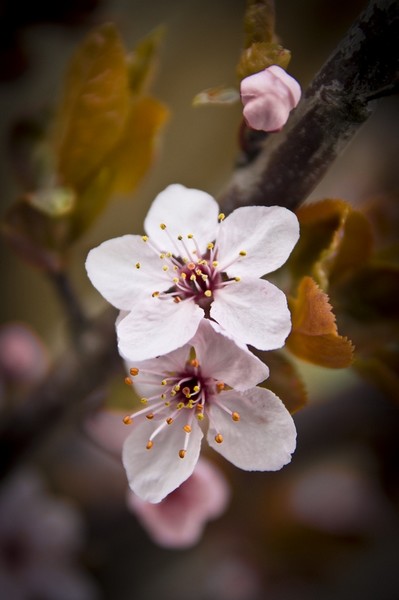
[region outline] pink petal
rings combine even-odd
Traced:
[[[269,282],[259,279],[248,278],[228,285],[216,292],[210,313],[211,317],[220,324],[227,333],[242,343],[251,345],[262,350],[269,350],[282,347],[291,329],[291,320],[286,298],[283,292]]]
[[[294,213],[282,207],[275,206],[269,207],[251,206],[238,208],[225,219],[221,224],[218,236],[218,252],[219,270],[224,271],[223,265],[233,263],[225,270],[230,277],[243,276],[260,277],[277,269],[286,262],[299,237],[299,223]],[[240,251],[246,251],[246,256],[240,256]]]
[[[267,366],[250,352],[246,346],[240,346],[231,339],[214,330],[219,327],[208,319],[203,319],[195,336],[189,344],[194,347],[204,375],[209,376],[224,382],[230,386],[240,390],[247,389],[256,385],[268,377],[269,373]]]
[[[288,119],[290,111],[297,106],[301,96],[301,89],[299,84],[294,78],[287,74],[285,70],[276,65],[272,66],[258,73],[256,73],[242,80],[241,85],[241,98],[244,106],[243,113],[245,119],[249,127],[256,130],[261,130],[269,132],[280,130],[285,124]]]
[[[280,469],[291,460],[291,455],[294,451],[296,446],[296,431],[293,419],[279,398],[270,391],[264,388],[255,388],[243,392],[229,391],[220,393],[220,401],[232,411],[239,412],[240,420],[236,422],[223,410],[215,403],[210,403],[209,414],[210,425],[208,433],[208,441],[211,447],[217,451],[236,466],[245,470],[272,471]],[[214,438],[217,433],[222,433],[223,443],[217,443]]]
[[[150,238],[162,250],[169,250],[175,254],[168,237],[167,233],[160,228],[160,224],[165,224],[168,232],[175,241],[180,234],[185,237],[189,234],[193,234],[201,252],[205,252],[207,243],[214,241],[216,234],[219,209],[218,205],[214,199],[204,191],[187,188],[179,184],[174,184],[169,186],[156,197],[151,206],[144,222],[145,230]]]
[[[204,314],[202,309],[191,300],[175,303],[171,300],[164,300],[151,297],[147,299],[138,299],[131,312],[117,324],[118,346],[121,355],[126,359],[132,361],[149,359],[159,355],[165,354],[183,345],[193,337]]]
[[[192,475],[162,501],[156,504],[146,502],[130,492],[127,499],[128,505],[137,516],[154,541],[163,547],[172,548],[187,548],[197,543],[202,533],[207,520],[218,517],[226,508],[230,493],[227,483],[221,472],[209,462],[200,458]]]
[[[139,235],[126,235],[121,237],[106,241],[96,248],[90,251],[86,261],[86,267],[88,275],[92,283],[108,302],[120,309],[131,310],[138,294],[150,296],[154,290],[164,291],[170,287],[170,280],[162,270],[162,265],[160,259],[142,239]]]
[[[137,418],[137,423],[133,422],[131,435],[126,439],[123,449],[123,462],[132,491],[143,500],[154,503],[159,502],[184,482],[191,475],[198,460],[203,433],[198,425],[194,420],[191,433],[187,434],[183,430],[187,417],[185,411],[181,411],[173,423],[165,426],[163,430],[155,437],[153,447],[148,450],[146,445],[153,431],[160,425],[160,421],[149,421]],[[186,456],[180,459],[179,452],[183,448],[186,435],[190,435]]]

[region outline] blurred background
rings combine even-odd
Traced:
[[[212,454],[207,456],[222,470],[231,488],[231,501],[224,515],[207,525],[200,543],[186,550],[167,550],[156,545],[126,505],[126,477],[119,460],[94,444],[76,423],[57,425],[22,471],[0,493],[0,597],[6,600],[78,600],[82,599],[137,600],[148,598],[207,600],[337,600],[396,600],[399,596],[398,544],[399,540],[399,403],[349,369],[333,371],[297,362],[309,392],[308,405],[294,416],[298,431],[298,447],[291,464],[278,473],[244,473]],[[218,195],[231,174],[238,151],[237,136],[241,118],[240,106],[192,108],[192,99],[200,90],[219,85],[236,85],[235,70],[243,38],[244,0],[152,0],[86,0],[60,1],[51,6],[38,0],[28,7],[20,0],[3,0],[0,10],[0,170],[2,215],[23,190],[13,170],[10,152],[13,131],[21,119],[54,106],[60,93],[65,68],[75,48],[92,28],[109,20],[116,24],[127,49],[160,24],[167,26],[152,91],[171,111],[154,165],[133,195],[114,199],[87,234],[74,245],[70,258],[71,280],[89,315],[100,314],[106,304],[86,279],[84,263],[88,250],[106,239],[127,233],[142,233],[142,222],[152,200],[166,185],[177,182]],[[15,356],[27,355],[19,373],[4,375],[1,386],[9,388],[12,377],[13,402],[18,403],[26,390],[44,375],[54,357],[61,354],[65,341],[65,316],[46,277],[23,262],[1,242],[1,325],[26,323],[30,329],[18,332]],[[398,98],[392,97],[380,100],[372,116],[311,195],[311,199],[342,198],[357,207],[390,206],[379,215],[397,222],[397,204],[387,204],[387,198],[398,197]],[[278,34],[293,56],[288,70],[305,88],[363,7],[363,0],[302,0],[282,0],[276,4]],[[20,570],[29,553],[37,558],[26,577]],[[125,394],[117,380],[104,394]],[[19,585],[13,588],[12,572],[19,578]],[[2,390],[0,410],[7,404]],[[32,368],[32,378],[22,378]]]

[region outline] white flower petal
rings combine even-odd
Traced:
[[[264,280],[248,278],[239,282],[227,285],[215,292],[215,297],[211,307],[210,316],[219,323],[228,334],[234,336],[239,342],[252,345],[260,350],[270,350],[282,347],[291,329],[291,318],[284,293],[272,284]]]
[[[230,276],[243,276],[260,277],[275,270],[285,263],[296,243],[299,236],[299,226],[297,218],[294,213],[284,207],[274,206],[270,207],[254,206],[238,208],[225,219],[221,224],[217,239],[219,268]],[[246,256],[239,256],[242,251],[246,252]],[[223,265],[228,265],[234,263],[225,269]]]
[[[163,291],[168,289],[171,285],[170,281],[162,270],[162,262],[157,256],[138,235],[126,235],[103,242],[96,248],[90,251],[86,261],[86,267],[89,278],[93,284],[106,300],[119,309],[130,310],[136,299],[137,294],[150,294],[156,290]]]
[[[217,451],[236,466],[246,470],[272,471],[280,469],[291,460],[291,455],[294,451],[296,446],[296,431],[294,421],[280,399],[269,390],[262,388],[255,388],[243,392],[229,391],[220,393],[220,401],[232,411],[239,412],[240,420],[236,422],[222,409],[215,404],[210,403],[209,412],[210,425],[208,433],[208,443]],[[219,432],[223,437],[223,443],[217,443],[214,438]]]
[[[132,311],[117,324],[118,347],[122,357],[130,361],[143,360],[167,353],[183,345],[193,337],[204,314],[202,309],[191,300],[175,303],[171,300],[165,300],[151,297],[147,299],[142,298],[132,307]]]
[[[178,183],[169,186],[158,195],[153,202],[145,219],[144,224],[145,230],[152,241],[162,250],[174,251],[168,238],[167,233],[160,228],[160,224],[165,224],[168,232],[176,241],[178,236],[182,234],[185,238],[188,234],[193,234],[201,252],[205,252],[207,243],[214,241],[217,229],[219,208],[215,200],[204,191],[186,188]]]
[[[142,419],[132,425],[133,431],[125,442],[123,450],[123,462],[132,491],[145,501],[157,503],[183,483],[192,473],[198,460],[203,435],[198,423],[193,422],[192,430],[190,434],[185,433],[183,429],[187,418],[186,411],[183,410],[171,425],[167,425],[155,438],[153,447],[147,451],[146,444],[151,434],[160,423]],[[190,436],[186,454],[184,458],[180,458],[179,451],[183,448],[186,435]]]
[[[244,390],[253,387],[268,377],[269,373],[268,367],[248,350],[246,346],[239,345],[229,338],[219,332],[220,328],[209,320],[203,319],[194,338],[190,343],[195,349],[203,374],[219,380],[239,390]]]

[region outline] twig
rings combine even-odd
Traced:
[[[399,37],[399,10],[397,0],[372,0],[365,11],[351,27],[333,54],[315,77],[286,128],[281,134],[268,136],[259,155],[248,165],[237,169],[228,186],[219,199],[224,211],[229,212],[242,205],[281,205],[294,210],[302,203],[320,180],[337,156],[370,114],[368,99],[379,96],[384,88],[391,91],[392,82],[398,79],[399,67],[399,54],[397,45]]]

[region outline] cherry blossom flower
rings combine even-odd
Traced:
[[[179,549],[190,547],[198,543],[207,521],[218,517],[225,511],[230,495],[229,488],[223,474],[211,463],[202,458],[198,462],[191,476],[159,503],[155,504],[143,500],[129,490],[127,498],[127,505],[137,517],[154,542],[164,547]]]
[[[281,130],[287,121],[291,110],[297,106],[301,96],[300,84],[283,69],[275,64],[261,71],[245,78],[241,81],[241,99],[244,106],[243,115],[248,126],[253,129],[271,132]]]
[[[204,425],[207,425],[208,444],[236,466],[245,470],[278,470],[291,460],[291,453],[295,450],[296,433],[294,422],[280,399],[267,389],[255,386],[268,375],[268,368],[244,346],[240,346],[217,330],[219,326],[204,318],[195,336],[189,343],[163,356],[138,363],[127,363],[130,375],[126,380],[129,385],[134,381],[136,391],[141,397],[142,408],[123,419],[133,429],[124,444],[122,457],[131,489],[143,500],[157,503],[183,483],[193,472],[199,457]]]
[[[117,325],[118,344],[121,355],[129,360],[143,360],[167,353],[181,346],[193,337],[203,317],[213,318],[232,337],[241,343],[250,344],[262,350],[271,350],[282,346],[291,328],[290,315],[284,293],[272,284],[260,277],[277,269],[286,261],[298,238],[299,225],[295,214],[282,207],[249,206],[239,208],[226,218],[219,211],[216,201],[207,193],[175,184],[166,188],[154,201],[145,220],[146,236],[128,235],[106,241],[89,253],[86,264],[88,275],[94,285],[109,302],[123,311]]]

